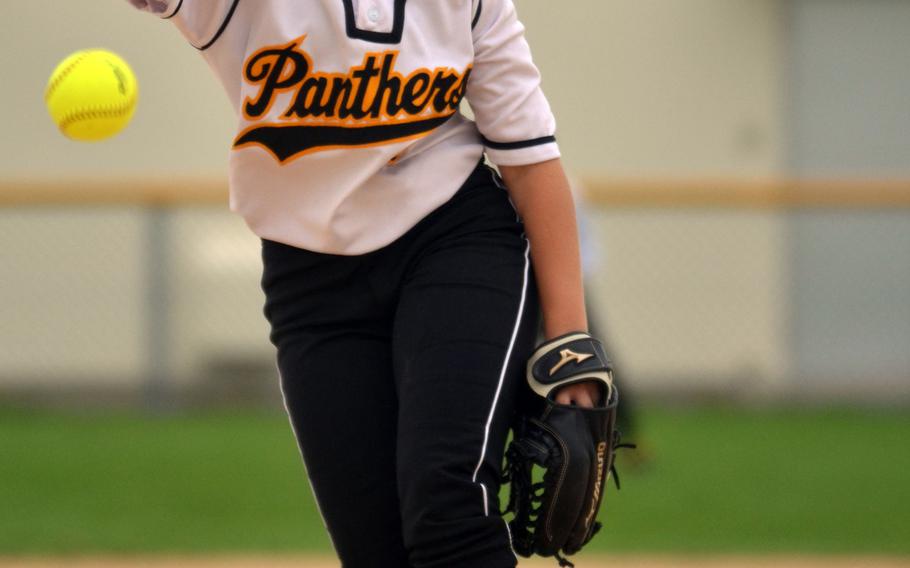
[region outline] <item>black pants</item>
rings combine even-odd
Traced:
[[[502,568],[516,566],[507,526],[499,513],[498,489],[503,449],[527,359],[533,348],[539,311],[523,230],[505,192],[489,169],[481,165],[452,199],[392,244],[359,257],[319,254],[268,241],[263,242],[265,310],[276,346],[283,393],[317,501],[338,554],[346,568],[422,568],[439,567]]]

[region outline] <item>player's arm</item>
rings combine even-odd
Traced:
[[[573,199],[560,161],[555,136],[555,120],[540,86],[540,75],[534,63],[512,0],[484,0],[475,4],[477,11],[473,16],[473,34],[475,57],[467,95],[485,143],[487,155],[500,169],[511,197],[523,221],[530,244],[543,315],[546,340],[573,331],[587,331],[578,241]],[[568,385],[557,392],[557,402],[591,406],[597,398],[597,387],[591,384]]]
[[[567,180],[559,159],[523,166],[501,166],[500,170],[514,204],[524,224],[526,233],[531,245],[531,250],[544,318],[544,333],[547,340],[574,331],[587,331],[587,326],[574,205]]]
[[[239,0],[126,0],[132,5],[141,10],[171,21],[176,25],[191,44],[198,49],[205,50],[215,42],[226,28],[236,10]]]
[[[574,204],[568,181],[559,159],[523,166],[501,166],[500,170],[514,204],[523,221],[530,244],[544,322],[544,333],[547,340],[575,331],[587,331],[587,326]],[[561,404],[576,404],[590,408],[600,396],[598,385],[591,382],[564,386],[556,394],[556,401]]]

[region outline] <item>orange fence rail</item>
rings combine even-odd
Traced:
[[[863,208],[885,209],[910,207],[910,180],[821,180],[667,179],[663,180],[587,178],[583,182],[590,202],[604,207],[638,208],[736,208],[740,209]],[[144,206],[159,207],[227,204],[227,180],[217,177],[170,179],[116,179],[24,180],[0,181],[0,207],[35,206]]]

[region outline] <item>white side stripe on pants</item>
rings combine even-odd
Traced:
[[[508,348],[506,352],[501,370],[497,387],[486,423],[483,443],[479,460],[473,474],[472,481],[476,483],[478,475],[486,454],[490,429],[496,409],[513,348],[516,340],[523,314],[526,300],[529,269],[529,256],[530,242],[526,240],[525,261],[521,298]],[[485,515],[489,516],[489,501],[486,487],[480,482],[483,498]]]

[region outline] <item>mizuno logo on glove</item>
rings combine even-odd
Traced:
[[[585,527],[590,527],[591,523],[595,517],[600,501],[600,495],[603,483],[603,474],[605,470],[604,464],[607,445],[604,441],[597,444],[597,474],[592,497],[591,508],[585,519]]]
[[[574,352],[569,349],[564,349],[560,351],[561,360],[549,370],[549,375],[553,376],[558,370],[571,361],[575,361],[578,364],[595,355],[591,354],[582,354]]]

